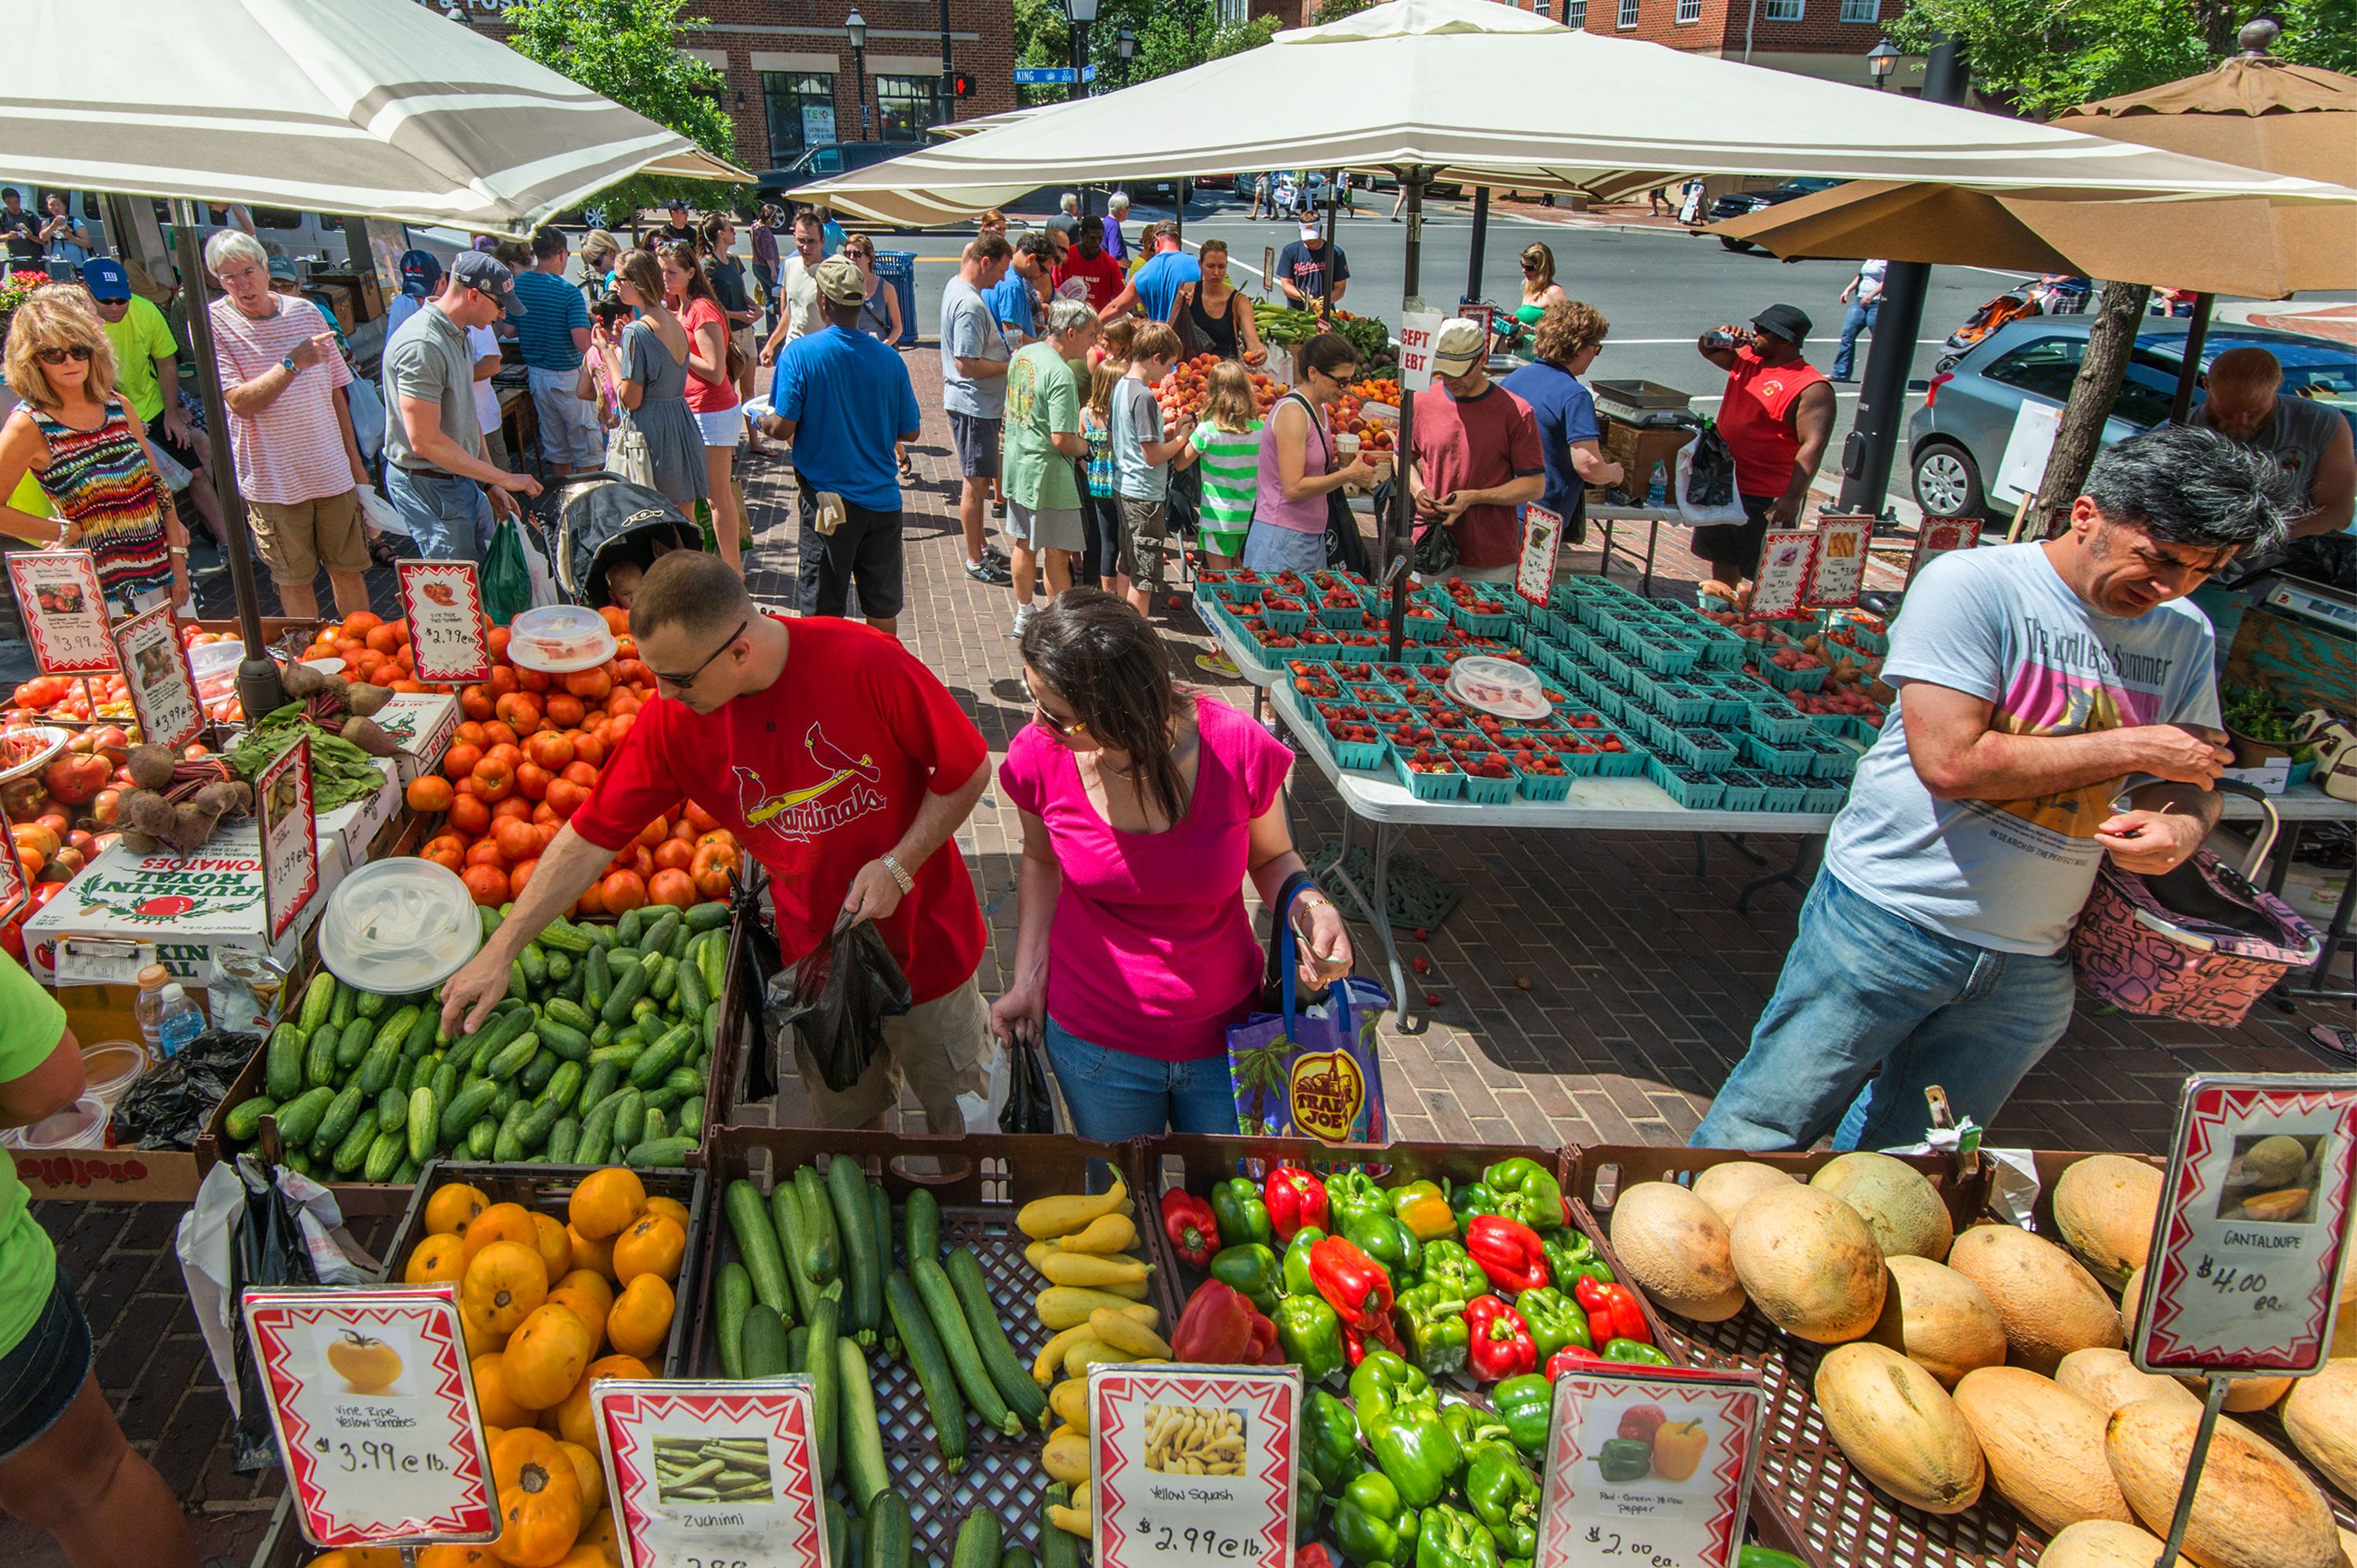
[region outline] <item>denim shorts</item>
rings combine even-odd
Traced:
[[[70,1281],[60,1270],[41,1313],[18,1344],[0,1358],[0,1462],[5,1462],[40,1438],[66,1412],[90,1374],[93,1362],[92,1337]]]

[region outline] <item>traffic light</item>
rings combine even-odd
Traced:
[[[961,98],[972,95],[974,90],[974,78],[970,72],[953,70],[943,73],[942,82],[945,94],[951,97]]]

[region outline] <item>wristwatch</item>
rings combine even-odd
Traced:
[[[882,856],[880,862],[893,877],[904,896],[910,892],[913,886],[913,877],[901,865],[894,855],[888,853]]]
[[[297,365],[293,354],[289,353],[284,357],[280,362],[281,368],[290,372],[297,371]]]

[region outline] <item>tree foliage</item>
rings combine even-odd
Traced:
[[[693,33],[708,28],[708,22],[680,16],[685,0],[520,0],[501,15],[511,29],[507,41],[522,54],[681,134],[716,157],[735,161],[733,123],[720,105],[726,80],[713,66],[679,51]],[[701,181],[634,176],[597,193],[590,202],[630,213],[682,196],[701,208],[717,205],[735,188]]]
[[[1213,4],[1202,3],[1154,4],[1152,0],[1104,0],[1089,34],[1091,62],[1096,69],[1096,91],[1104,91],[1179,71],[1266,44],[1279,28],[1275,17],[1260,17],[1243,22],[1222,21]],[[1070,24],[1059,0],[1014,0],[1017,66],[1068,66],[1071,59]],[[1018,90],[1026,105],[1061,102],[1069,95],[1065,86],[1028,86]],[[1126,25],[1136,38],[1136,49],[1125,72],[1116,44],[1120,29]]]

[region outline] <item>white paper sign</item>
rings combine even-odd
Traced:
[[[499,1534],[498,1512],[454,1285],[371,1289],[248,1290],[242,1305],[305,1537],[318,1547],[341,1547],[425,1541],[487,1541]]]
[[[608,1380],[593,1384],[590,1401],[625,1568],[825,1568],[830,1559],[813,1456],[814,1410],[808,1378],[797,1376],[751,1381]]]
[[[1770,531],[1763,537],[1760,564],[1755,574],[1751,599],[1752,614],[1767,616],[1790,615],[1801,609],[1811,579],[1818,537],[1812,530]]]
[[[1404,313],[1400,332],[1400,368],[1403,396],[1423,391],[1432,384],[1434,350],[1443,317],[1437,311],[1415,309]]]
[[[1867,542],[1873,520],[1870,516],[1819,515],[1816,549],[1805,603],[1815,607],[1842,607],[1855,606],[1859,598],[1867,555]]]
[[[2063,410],[2059,406],[2027,398],[2020,403],[1994,479],[1986,493],[1990,499],[2010,507],[2039,489],[2049,462]]]
[[[404,607],[410,624],[416,680],[425,683],[453,683],[488,679],[491,671],[490,652],[484,630],[479,583],[475,564],[465,560],[403,560],[396,564]]]
[[[272,941],[283,935],[319,885],[318,861],[308,739],[304,738],[280,755],[253,781],[264,886],[265,919]]]
[[[148,742],[177,748],[196,736],[205,721],[187,652],[178,637],[172,607],[167,603],[122,622],[112,633],[143,736]]]
[[[1561,515],[1534,502],[1524,510],[1523,547],[1515,581],[1518,592],[1528,601],[1544,606],[1549,601],[1557,570],[1558,546],[1565,528]]]
[[[1730,1568],[1737,1562],[1753,1467],[1761,1395],[1756,1372],[1684,1374],[1651,1368],[1623,1375],[1596,1368],[1557,1379],[1534,1568],[1587,1568],[1588,1563],[1629,1563],[1633,1568]]]
[[[57,984],[135,984],[141,970],[157,961],[156,944],[99,938],[66,938],[58,942],[52,966]]]
[[[1291,1563],[1301,1384],[1299,1369],[1156,1366],[1093,1366],[1088,1377],[1093,1464],[1093,1544],[1097,1568],[1191,1568],[1252,1563],[1277,1565]]]
[[[47,674],[104,674],[117,669],[116,650],[108,631],[106,607],[91,553],[88,551],[49,550],[9,554],[5,559],[17,603],[40,670]]]
[[[2353,1177],[2357,1179],[2357,1079],[2346,1075],[2194,1076],[2185,1085],[2132,1351],[2138,1368],[2173,1373],[2302,1374],[2320,1368],[2330,1342]]]

